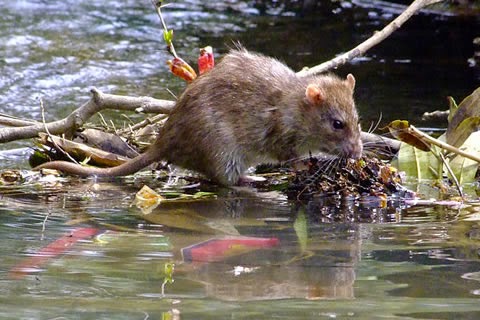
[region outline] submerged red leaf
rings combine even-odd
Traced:
[[[9,277],[18,279],[23,277],[33,270],[37,269],[48,262],[51,259],[65,252],[69,248],[81,240],[93,237],[101,232],[101,229],[91,228],[77,228],[70,233],[59,238],[41,249],[32,256],[24,260],[18,265],[11,269]]]
[[[273,247],[279,245],[280,242],[278,238],[266,238],[244,237],[227,237],[229,238],[217,239],[212,239],[199,243],[190,246],[182,249],[182,254],[185,262],[207,262],[218,261],[226,258],[232,256],[260,249]]]

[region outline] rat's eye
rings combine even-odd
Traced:
[[[334,129],[339,130],[343,129],[345,126],[343,122],[339,120],[334,120],[332,124]]]

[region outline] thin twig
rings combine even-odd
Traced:
[[[410,131],[409,134],[411,134],[415,136],[420,137],[424,140],[429,143],[437,146],[443,149],[456,154],[460,155],[464,157],[480,163],[480,158],[474,155],[468,153],[464,151],[432,137],[419,130],[415,127],[413,125],[409,125],[409,127],[405,130]]]
[[[168,28],[162,14],[161,9],[161,8],[167,6],[162,4],[163,1],[155,0],[151,0],[152,4],[153,4],[160,19],[162,24],[164,34],[169,32]],[[178,58],[177,54],[174,47],[173,42],[168,42],[167,45],[170,53],[176,58]]]
[[[164,114],[161,114],[148,118],[145,119],[140,122],[133,125],[129,125],[128,128],[120,130],[118,134],[122,134],[128,132],[129,132],[133,134],[135,130],[137,130],[146,127],[146,126],[151,124],[156,123],[167,118],[168,116]]]
[[[50,140],[51,140],[56,150],[60,151],[62,153],[71,161],[78,164],[78,163],[74,158],[70,156],[70,154],[65,151],[56,143],[51,134],[46,123],[45,116],[45,110],[42,97],[41,99],[40,97],[40,106],[41,110],[42,122],[44,126],[45,132]]]
[[[99,111],[98,115],[100,119],[100,121],[104,128],[107,130],[109,129],[109,127],[102,113],[100,112]]]
[[[41,238],[40,240],[44,240],[44,235],[46,228],[46,224],[50,215],[51,215],[51,211],[49,209],[42,223]]]
[[[462,189],[458,180],[450,166],[447,162],[442,152],[440,151],[439,150],[438,154],[440,158],[451,177],[458,191],[461,198],[464,199],[464,195]]]

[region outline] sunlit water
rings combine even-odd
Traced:
[[[480,231],[478,206],[413,206],[401,202],[384,206],[339,204],[335,216],[324,214],[322,201],[302,204],[287,200],[281,194],[240,190],[214,190],[218,198],[160,205],[147,215],[131,203],[144,182],[153,187],[162,185],[156,181],[130,178],[109,183],[75,179],[52,183],[2,187],[0,202],[0,255],[0,319],[202,319],[480,319]],[[108,93],[170,97],[167,88],[178,95],[184,85],[169,75],[164,64],[168,57],[161,40],[160,25],[149,1],[5,1],[0,4],[0,112],[40,120],[39,97],[45,102],[47,120],[64,116],[88,99],[88,89],[94,86]],[[399,12],[393,7],[383,7],[363,1],[326,4],[314,13],[300,14],[282,6],[262,8],[238,1],[218,2],[182,1],[165,8],[165,19],[175,31],[177,51],[188,60],[195,61],[196,48],[211,44],[220,56],[234,40],[239,40],[249,48],[282,58],[296,69],[323,61],[365,39]],[[339,73],[353,72],[358,80],[357,100],[366,125],[383,114],[385,121],[402,117],[416,120],[421,112],[447,107],[444,98],[449,94],[461,99],[479,85],[478,70],[467,64],[475,49],[471,43],[479,26],[478,19],[429,15],[415,18],[388,40],[351,65],[340,68]],[[2,155],[2,167],[26,167],[22,153]],[[5,149],[31,145],[31,140],[5,145]],[[175,264],[170,284],[164,265]],[[57,243],[65,249],[44,250]],[[234,242],[253,238],[257,244]],[[88,230],[89,234],[75,241],[75,236]]]

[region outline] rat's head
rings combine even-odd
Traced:
[[[307,140],[310,145],[314,144],[319,150],[330,154],[343,156],[353,158],[357,158],[361,157],[362,151],[362,143],[360,137],[360,128],[358,116],[353,97],[355,82],[355,77],[349,73],[345,80],[331,75],[312,78],[305,90],[305,100],[306,108],[304,116],[308,136]]]

